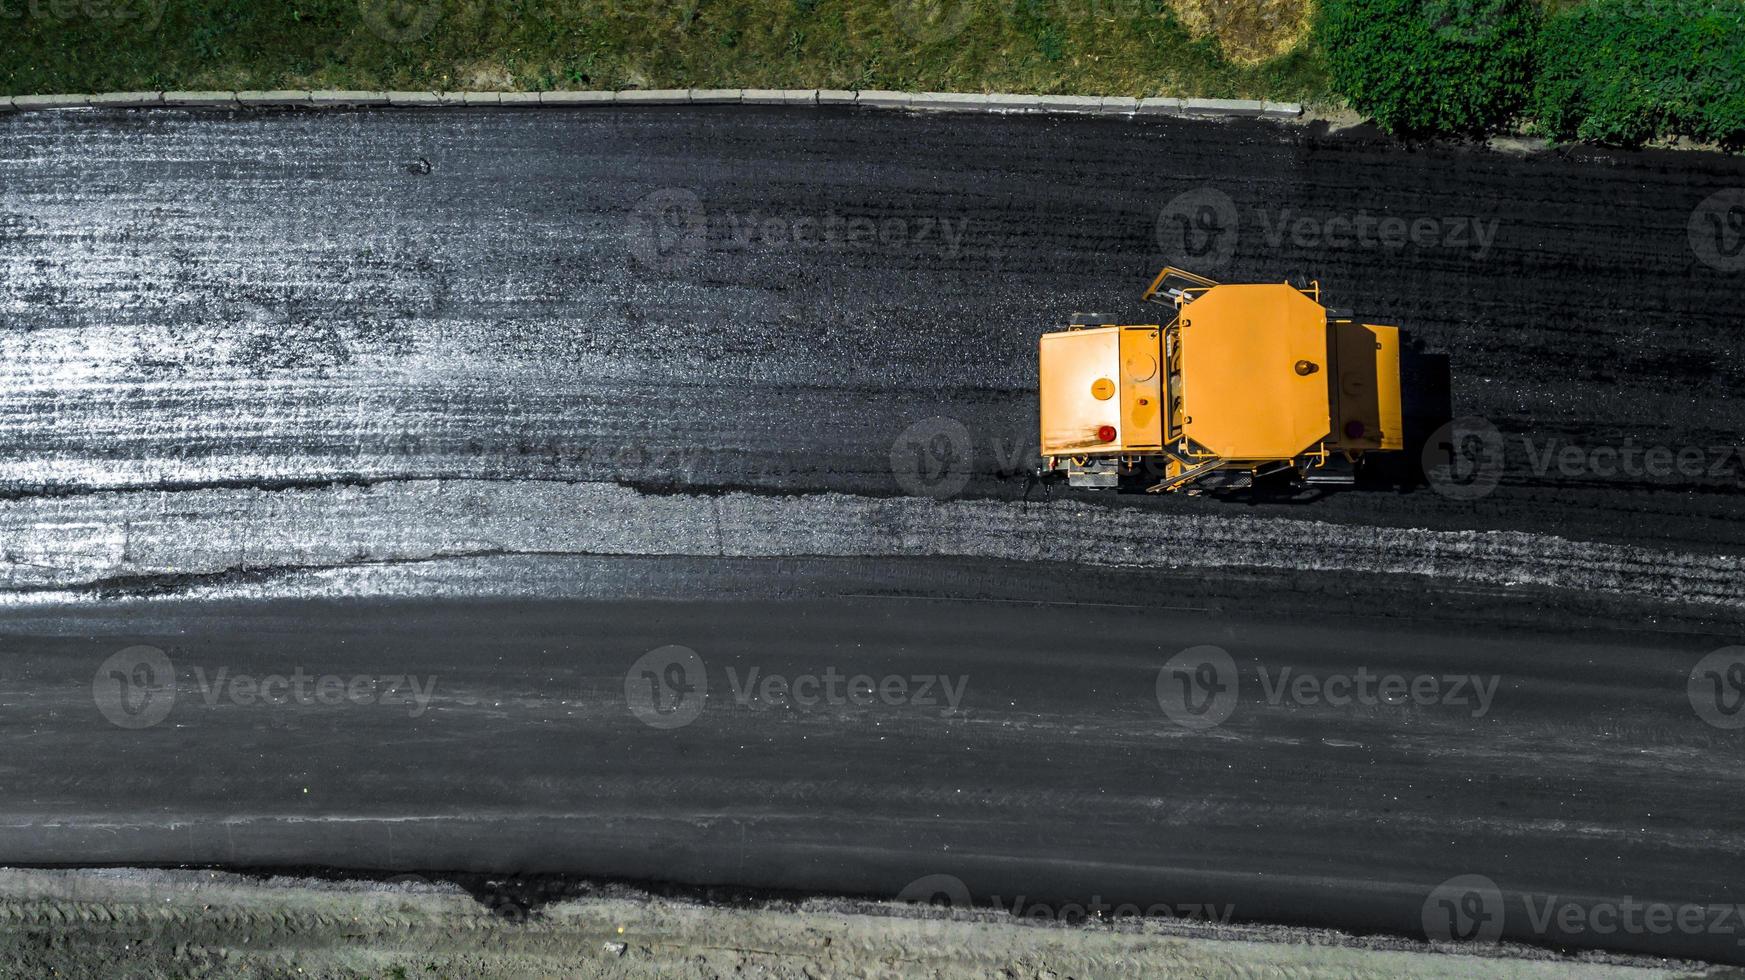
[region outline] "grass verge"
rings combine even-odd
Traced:
[[[1326,95],[1325,75],[1312,44],[1297,44],[1307,28],[1307,0],[1259,0],[1248,6],[1214,0],[126,0],[0,0],[0,29],[11,34],[0,52],[0,91],[11,94],[173,89],[312,88],[381,89],[506,89],[740,87],[891,89],[1130,95],[1179,95],[1309,100]],[[1240,5],[1240,18],[1222,11]]]

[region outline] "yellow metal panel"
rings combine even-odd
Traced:
[[[1121,402],[1117,399],[1098,400],[1091,391],[1099,379],[1116,380],[1120,374],[1120,331],[1116,327],[1090,329],[1043,334],[1039,350],[1040,445],[1043,456],[1073,455],[1091,451],[1107,451],[1113,446],[1096,438],[1099,426],[1121,426]]]
[[[1399,333],[1397,328],[1344,321],[1332,324],[1337,369],[1333,438],[1335,447],[1347,450],[1397,450],[1403,448],[1399,367]]]
[[[1375,334],[1378,346],[1375,352],[1379,422],[1382,430],[1381,449],[1398,451],[1405,449],[1402,400],[1402,383],[1400,363],[1400,333],[1398,328],[1391,326],[1367,325]]]
[[[1329,349],[1325,309],[1290,285],[1218,285],[1181,309],[1182,378],[1186,435],[1223,458],[1244,460],[1289,459],[1315,446],[1330,432]]]
[[[1121,327],[1120,342],[1122,373],[1120,391],[1122,403],[1122,419],[1119,438],[1123,450],[1155,450],[1161,448],[1163,435],[1162,377],[1160,327]]]

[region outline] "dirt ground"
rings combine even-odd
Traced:
[[[500,895],[478,899],[455,884],[410,875],[387,881],[326,881],[284,878],[256,879],[216,871],[110,870],[0,870],[0,977],[188,977],[442,978],[603,977],[620,978],[829,977],[1124,978],[1148,976],[1251,977],[1717,977],[1737,974],[1695,964],[1610,957],[1558,958],[1542,951],[1485,948],[1480,956],[1395,940],[1363,939],[1328,932],[1151,920],[1073,925],[1016,920],[1004,912],[834,901],[710,904],[622,889],[577,886],[579,897],[534,908]]]

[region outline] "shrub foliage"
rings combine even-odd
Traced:
[[[1530,96],[1538,9],[1533,0],[1322,0],[1317,13],[1317,32],[1333,86],[1358,109],[1390,132],[1409,135],[1443,132],[1475,134],[1497,129],[1510,121]]]
[[[1682,135],[1734,146],[1745,144],[1745,4],[1734,0],[1595,0],[1549,19],[1542,34],[1538,75],[1531,108],[1540,130],[1551,137],[1633,145],[1661,135]]]

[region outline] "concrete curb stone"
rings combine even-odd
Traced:
[[[116,92],[90,95],[90,105],[94,107],[146,107],[163,105],[164,101],[162,92]]]
[[[616,101],[622,103],[657,104],[683,104],[691,102],[688,90],[625,90],[617,93]]]
[[[1033,95],[1001,93],[906,92],[881,90],[678,89],[660,90],[517,92],[480,92],[305,90],[180,91],[0,96],[0,111],[94,107],[212,106],[340,106],[385,105],[404,107],[640,104],[647,105],[708,104],[845,105],[951,112],[1029,112],[1295,119],[1303,114],[1301,104],[1252,100]]]
[[[986,97],[986,104],[991,111],[1012,112],[1028,112],[1039,111],[1042,106],[1041,97],[1033,95],[991,94]]]
[[[327,106],[389,105],[389,93],[377,91],[342,90],[311,91],[311,105]]]
[[[914,97],[913,93],[879,90],[863,91],[858,92],[856,105],[869,106],[879,108],[908,108],[912,106]]]
[[[812,90],[745,89],[742,94],[742,102],[746,104],[817,104],[820,92]]]
[[[313,93],[309,91],[285,90],[242,90],[235,93],[237,102],[245,106],[312,105]]]
[[[190,91],[173,91],[161,92],[164,106],[182,107],[235,108],[238,104],[235,92],[222,90]]]
[[[616,102],[618,93],[607,91],[551,91],[537,94],[541,105],[581,105],[608,104]]]
[[[1038,98],[1038,109],[1047,112],[1100,112],[1102,104],[1102,97],[1044,95]]]
[[[390,106],[431,106],[464,105],[463,93],[427,91],[391,91],[386,93]]]
[[[1263,103],[1251,100],[1205,99],[1185,99],[1183,107],[1186,114],[1193,115],[1239,116],[1248,117],[1261,115]]]
[[[35,109],[81,108],[89,106],[90,96],[81,94],[55,94],[53,95],[36,95],[14,96],[12,100],[14,108],[22,110]]]
[[[924,92],[914,94],[911,99],[910,106],[915,109],[934,110],[949,110],[985,111],[990,105],[987,95],[960,93]]]

